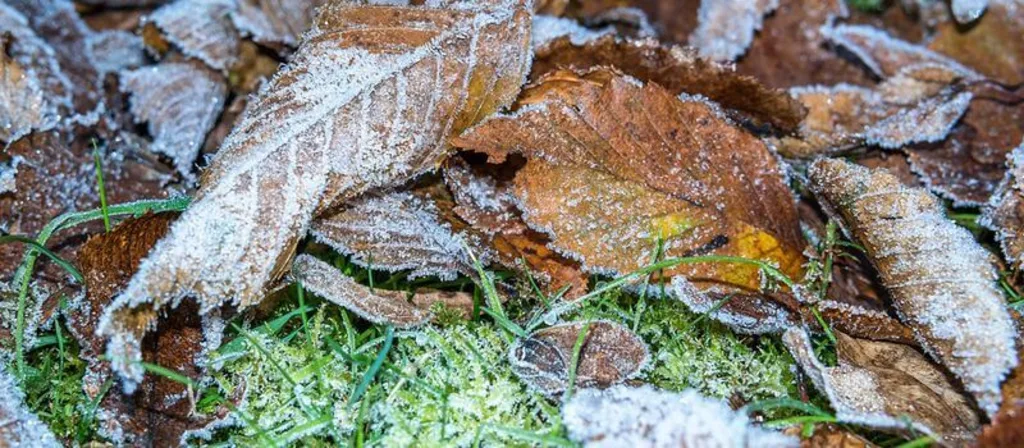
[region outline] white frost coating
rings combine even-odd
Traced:
[[[27,409],[23,401],[24,397],[13,375],[9,374],[4,367],[0,364],[0,446],[15,448],[45,448],[62,446],[57,440],[46,424],[39,420],[37,416]]]
[[[1004,255],[1011,266],[1019,270],[1024,264],[1024,230],[1020,228],[1020,224],[1024,218],[1018,212],[1021,208],[1022,195],[1024,195],[1024,139],[1021,144],[1007,155],[1007,173],[985,208],[980,223],[994,232]]]
[[[951,9],[956,21],[962,24],[966,24],[972,22],[980,17],[984,13],[988,6],[988,0],[951,0]]]
[[[71,83],[62,73],[53,49],[35,34],[22,14],[5,3],[0,3],[0,29],[10,37],[0,44],[0,120],[0,141],[10,143],[35,130],[48,130],[57,124],[60,114],[58,107],[70,108]]]
[[[309,28],[315,15],[316,8],[325,2],[321,0],[286,0],[270,1],[248,0],[237,0],[237,10],[231,13],[231,20],[235,27],[241,32],[252,37],[254,41],[265,44],[282,44],[290,46],[296,46],[304,32]],[[369,2],[374,5],[381,2]]]
[[[188,63],[163,63],[120,73],[122,92],[131,93],[130,108],[136,122],[148,122],[148,129],[153,138],[152,151],[168,156],[172,159],[177,170],[184,176],[190,179],[193,165],[209,131],[213,128],[222,109],[227,95],[227,88],[221,76],[201,66]]]
[[[850,51],[878,76],[884,78],[893,76],[903,67],[927,63],[941,65],[959,74],[968,80],[981,80],[983,76],[952,59],[923,47],[892,37],[884,31],[865,25],[836,25],[822,27],[821,31],[824,37]]]
[[[87,36],[86,43],[89,53],[89,57],[100,74],[115,73],[125,69],[134,68],[144,65],[145,61],[145,46],[141,37],[129,32],[120,30],[105,30],[93,33]]]
[[[950,99],[939,97],[932,98],[922,101],[913,108],[903,109],[869,126],[863,133],[865,141],[869,144],[891,149],[897,149],[914,142],[936,142],[944,140],[957,122],[966,112],[974,95],[969,92],[963,92]]]
[[[145,23],[151,23],[162,30],[167,40],[176,46],[187,56],[199,59],[214,69],[225,72],[234,64],[238,56],[239,36],[228,16],[237,6],[233,0],[178,0],[173,3],[160,7],[145,19]]]
[[[957,376],[987,414],[993,415],[1000,406],[1000,383],[1018,362],[1015,346],[1016,330],[996,282],[998,275],[992,262],[992,255],[976,242],[971,233],[945,218],[940,201],[923,189],[906,187],[893,176],[881,170],[872,171],[840,160],[822,159],[812,164],[808,172],[812,189],[832,215],[841,215],[845,230],[864,245],[885,286],[902,321],[913,330],[922,347]]]
[[[573,45],[580,46],[607,35],[612,35],[616,32],[613,27],[609,26],[599,29],[591,29],[583,26],[573,19],[544,15],[536,15],[533,20],[533,27],[531,39],[534,52],[540,51],[556,39],[564,37],[568,37]]]
[[[0,164],[0,194],[9,193],[17,192],[16,178],[17,172],[17,158],[9,164]]]
[[[733,61],[746,52],[754,38],[754,34],[762,28],[764,16],[775,10],[779,4],[779,0],[702,0],[698,12],[698,25],[689,38],[688,44],[697,48],[700,56],[720,62]]]
[[[703,397],[694,390],[687,390],[677,394],[660,390],[646,385],[636,388],[617,386],[606,390],[582,389],[562,407],[563,421],[571,438],[587,447],[673,448],[682,447],[745,447],[756,448],[797,447],[801,444],[797,438],[752,426],[748,418],[741,412],[735,412],[724,402]]]
[[[745,306],[758,314],[756,315],[746,315],[732,310],[729,302],[723,306],[705,292],[701,291],[683,276],[676,276],[671,279],[668,295],[682,302],[696,314],[705,314],[709,317],[722,323],[739,333],[748,334],[759,334],[780,333],[791,325],[791,317],[788,311],[779,304],[760,297],[744,297],[740,300],[750,303]]]

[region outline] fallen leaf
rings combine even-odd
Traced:
[[[790,311],[797,306],[788,303],[783,297],[772,298],[753,293],[703,291],[681,275],[671,278],[671,287],[667,291],[669,296],[685,303],[694,313],[709,317],[723,323],[736,332],[743,334],[758,334],[779,333],[796,324],[796,316]]]
[[[147,46],[157,53],[162,55],[168,51],[171,45],[177,48],[186,56],[198,59],[214,70],[225,72],[234,64],[238,56],[240,37],[229,16],[236,8],[235,2],[230,0],[177,0],[172,3],[162,6],[144,19],[143,37]]]
[[[942,23],[938,25],[934,36],[928,45],[929,49],[947,56],[1004,85],[1015,86],[1024,83],[1024,44],[1019,37],[1024,33],[1024,7],[1014,0],[1001,0],[993,2],[988,13],[970,27],[963,27],[951,22]]]
[[[0,445],[7,447],[38,447],[43,448],[60,447],[61,445],[45,423],[29,410],[24,403],[24,396],[14,376],[7,372],[5,368],[0,367],[0,423]]]
[[[597,67],[612,66],[642,81],[656,83],[674,94],[684,93],[704,96],[722,105],[728,113],[760,123],[769,123],[786,132],[793,131],[800,123],[806,113],[802,105],[785,92],[767,87],[755,78],[737,73],[733,67],[699,58],[692,50],[684,47],[664,45],[652,39],[624,39],[613,35],[586,41],[581,44],[570,38],[555,39],[535,55],[530,79],[539,80],[545,74],[561,68],[571,68],[581,72]]]
[[[869,26],[857,25],[838,25],[824,28],[822,32],[831,42],[848,50],[858,57],[865,66],[878,77],[890,78],[906,67],[925,64],[942,66],[968,80],[976,80],[981,78],[980,74],[948,57],[930,50],[925,47],[900,40],[891,36],[884,31]]]
[[[125,360],[115,366],[129,391],[141,373],[128,363],[139,358],[139,344],[147,325],[128,325],[190,294],[199,301],[201,314],[226,302],[245,308],[260,301],[267,286],[288,270],[297,243],[316,214],[370,190],[397,185],[414,176],[434,168],[447,151],[446,139],[511,101],[519,89],[529,63],[530,14],[525,0],[456,4],[450,9],[378,6],[353,6],[341,0],[324,5],[314,27],[287,66],[256,96],[204,174],[194,202],[141,265],[137,274],[107,313],[99,331],[111,340],[108,348],[111,358]]]
[[[197,63],[174,63],[166,62],[159,64],[121,73],[121,91],[131,94],[130,109],[137,122],[148,122],[150,133],[154,139],[151,149],[172,159],[177,170],[187,178],[191,177],[193,165],[207,134],[212,128],[222,109],[227,92],[223,77]]]
[[[980,448],[1000,448],[1021,446],[1024,442],[1024,403],[1019,403],[1011,409],[1002,411],[996,415],[992,422],[985,427],[975,442],[974,446]]]
[[[989,0],[951,0],[951,11],[956,21],[962,24],[966,24],[972,22],[980,17],[985,11],[989,4]]]
[[[457,310],[464,319],[472,319],[475,308],[475,303],[473,294],[469,292],[459,291],[444,291],[421,288],[414,291],[411,298],[413,304],[423,310],[432,310],[435,305],[439,303],[449,310]]]
[[[293,274],[304,288],[331,302],[347,309],[373,323],[390,325],[400,328],[409,328],[421,325],[429,321],[432,316],[429,311],[410,303],[405,292],[376,289],[361,285],[330,265],[312,256],[304,254],[296,257],[293,267]]]
[[[922,347],[958,377],[988,415],[994,414],[1000,403],[999,384],[1018,362],[1014,346],[1015,330],[996,282],[998,276],[989,253],[977,243],[969,232],[945,218],[941,203],[923,189],[906,187],[890,174],[861,167],[836,159],[822,159],[812,164],[808,172],[812,189],[830,212],[844,223],[849,236],[862,244],[892,299],[893,305],[905,324],[913,329]]]
[[[809,337],[804,330],[792,328],[783,335],[783,341],[817,388],[827,396],[840,422],[867,426],[872,428],[900,432],[920,432],[952,441],[969,439],[980,426],[980,422],[968,399],[957,391],[942,371],[933,365],[918,351],[905,345],[854,339],[842,333],[836,332],[838,365],[834,367],[826,367],[815,357]]]
[[[550,54],[552,46],[561,41],[567,41],[574,45],[582,45],[602,37],[615,34],[615,29],[611,27],[606,27],[598,29],[586,28],[575,19],[542,15],[536,15],[533,21],[531,37],[531,45],[536,55]]]
[[[720,1],[702,1],[697,13],[698,25],[688,39],[688,45],[696,48],[701,57],[717,61],[732,61],[743,55],[754,39],[754,34],[762,28],[764,17],[779,7],[779,0],[722,0]]]
[[[1007,173],[984,211],[980,223],[995,232],[995,236],[1007,261],[1013,270],[1020,270],[1024,265],[1024,234],[1019,233],[1024,227],[1024,184],[1024,139],[1007,157]]]
[[[815,304],[822,318],[837,330],[858,338],[879,341],[885,341],[912,346],[916,346],[917,342],[913,331],[885,313],[831,300],[822,300]],[[814,322],[815,317],[811,316],[805,316],[805,322]]]
[[[237,10],[231,13],[231,21],[242,34],[250,36],[254,41],[263,44],[297,46],[303,34],[312,24],[316,8],[323,4],[325,0],[290,0],[282,1],[260,0],[238,0],[237,5]]]
[[[701,0],[631,0],[627,3],[644,10],[651,19],[662,38],[675,43],[686,43],[690,35],[698,26],[697,12],[702,2]],[[611,6],[623,6],[612,2],[604,1],[600,2],[594,2],[607,8]],[[585,9],[591,1],[583,1]],[[601,5],[604,3],[612,3],[612,5]]]
[[[809,438],[803,438],[800,442],[800,448],[875,448],[877,445],[855,433],[832,424],[817,424],[813,426],[813,432]],[[804,430],[804,425],[797,425],[786,429],[783,433],[795,437],[800,437]]]
[[[753,426],[744,413],[731,410],[727,403],[704,397],[692,389],[677,393],[659,390],[647,385],[636,388],[617,386],[607,390],[585,389],[579,391],[562,407],[562,417],[570,438],[588,447],[694,447],[715,446],[780,448],[800,446],[799,439]]]
[[[509,352],[509,360],[516,375],[529,386],[547,395],[553,395],[568,389],[575,348],[581,332],[585,331],[582,344],[578,355],[574,387],[604,389],[633,378],[643,370],[649,361],[650,356],[646,344],[635,334],[626,327],[610,321],[594,321],[566,323],[542,329],[516,341]]]
[[[101,76],[110,73],[116,73],[122,70],[137,68],[145,64],[146,60],[144,41],[139,37],[130,32],[118,30],[107,30],[90,34],[87,38],[87,43],[90,54],[90,58]]]

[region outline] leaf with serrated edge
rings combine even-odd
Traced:
[[[194,202],[143,262],[137,274],[105,314],[99,332],[109,338],[108,352],[129,391],[144,372],[131,362],[139,358],[139,343],[153,318],[139,318],[192,295],[199,301],[201,314],[228,302],[244,308],[259,302],[267,286],[288,270],[298,240],[304,235],[314,215],[372,189],[387,188],[433,168],[447,152],[447,138],[510,102],[517,94],[529,65],[529,39],[531,12],[524,1],[460,2],[447,9],[412,7],[354,6],[340,0],[323,6],[312,30],[289,63],[252,101],[203,176]]]
[[[646,344],[628,328],[610,321],[594,321],[589,323],[577,322],[562,324],[539,330],[515,342],[510,349],[509,358],[513,370],[519,378],[533,388],[547,395],[552,395],[566,390],[569,385],[569,375],[575,347],[581,331],[586,331],[577,362],[575,386],[583,388],[606,388],[632,378],[639,374],[649,361],[649,354]]]
[[[942,204],[924,189],[905,187],[892,175],[882,171],[873,171],[837,159],[822,159],[812,164],[808,172],[812,191],[833,215],[841,220],[849,236],[862,244],[890,294],[894,306],[904,323],[911,327],[923,348],[957,376],[987,414],[992,415],[1000,404],[999,384],[1018,362],[1014,344],[1016,332],[1002,294],[996,284],[998,276],[991,255],[977,243],[969,232],[944,217]]]

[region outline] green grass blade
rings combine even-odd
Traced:
[[[18,235],[4,235],[0,237],[0,244],[7,244],[16,242],[28,245],[34,250],[45,255],[60,266],[72,276],[77,283],[84,284],[84,276],[73,265],[45,247],[37,241],[30,238]]]
[[[563,402],[567,402],[571,398],[573,393],[577,375],[577,370],[580,359],[581,350],[586,338],[591,322],[586,322],[582,327],[573,346],[573,350],[569,367],[568,380],[567,388],[563,396]]]
[[[103,176],[99,149],[95,139],[92,140],[93,152],[93,157],[97,186],[100,203],[102,216],[105,230],[108,234],[111,230],[111,225],[109,213]]]
[[[393,343],[394,337],[394,327],[388,326],[385,331],[385,336],[383,345],[376,358],[364,374],[360,382],[354,390],[348,401],[347,407],[350,412],[352,407],[360,399],[372,382],[381,368]]]

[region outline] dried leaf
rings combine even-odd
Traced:
[[[325,0],[239,0],[237,4],[237,10],[231,14],[232,22],[242,34],[250,35],[253,40],[262,44],[296,46],[299,42],[302,35],[312,24],[316,8],[323,4]]]
[[[677,43],[685,43],[698,25],[697,12],[703,0],[631,0],[623,3],[628,3],[642,9],[652,20],[662,39]],[[597,2],[588,0],[583,2],[585,9],[592,3],[596,3],[600,5],[604,3],[611,3],[611,5],[601,5],[605,8],[613,6],[621,6],[613,0]]]
[[[804,330],[792,328],[783,335],[783,341],[816,387],[828,396],[838,421],[892,431],[920,431],[930,435],[956,440],[968,439],[981,425],[967,398],[960,394],[941,371],[916,350],[905,345],[854,339],[842,333],[836,333],[838,362],[837,367],[827,367],[820,363],[815,356],[808,335]]]
[[[991,424],[986,426],[976,441],[974,446],[981,448],[996,448],[1015,447],[1024,445],[1024,404],[1019,403],[1013,409],[1001,412],[994,418]]]
[[[769,123],[786,132],[794,130],[804,117],[805,111],[799,103],[784,92],[766,87],[757,79],[736,73],[734,68],[699,58],[692,50],[684,47],[663,45],[652,39],[640,40],[609,36],[586,41],[582,45],[571,38],[555,39],[535,55],[531,76],[535,80],[547,73],[560,68],[571,68],[582,71],[601,66],[613,66],[644,82],[655,82],[674,94],[684,93],[704,96],[722,105],[728,113],[739,112],[740,117],[749,118],[758,123]]]
[[[515,192],[529,225],[550,235],[551,247],[582,262],[587,272],[627,274],[649,263],[653,247],[662,239],[666,257],[700,254],[730,255],[773,262],[794,279],[801,275],[803,240],[798,231],[795,206],[776,160],[758,139],[731,124],[712,103],[692,98],[679,99],[655,84],[640,85],[636,80],[602,69],[581,78],[571,72],[554,72],[522,95],[514,114],[494,116],[456,140],[456,145],[484,152],[497,161],[518,150],[531,158],[515,177]],[[762,284],[757,266],[721,263],[679,266],[665,271],[667,276],[682,275],[707,288],[713,285],[755,293]]]
[[[239,36],[228,15],[237,9],[233,0],[177,0],[172,3],[161,7],[145,18],[144,26],[147,30],[143,33],[147,46],[162,55],[170,48],[168,44],[176,46],[185,56],[196,58],[215,70],[226,72],[238,58]]]
[[[564,405],[562,411],[563,421],[571,438],[587,447],[699,447],[709,446],[738,447],[800,447],[799,439],[753,426],[744,413],[731,410],[727,403],[703,397],[693,389],[674,394],[647,386],[635,388],[617,386],[608,390],[582,389]]]
[[[926,64],[942,66],[968,80],[980,79],[981,75],[969,68],[964,66],[952,59],[921,46],[909,43],[892,37],[883,31],[872,27],[859,25],[838,25],[822,29],[825,35],[831,42],[844,48],[856,55],[875,75],[884,78],[892,77],[902,69],[909,66]]]
[[[950,22],[940,23],[937,28],[934,37],[928,44],[929,49],[945,55],[975,69],[982,74],[1005,85],[1014,86],[1024,83],[1024,43],[1020,37],[1024,32],[1024,6],[1015,0],[1000,0],[992,3],[989,12],[972,26],[964,28]],[[954,11],[958,2],[954,1]]]
[[[204,174],[196,200],[158,244],[106,316],[99,332],[112,339],[108,349],[112,359],[135,360],[139,357],[138,345],[146,326],[127,325],[188,295],[197,297],[202,313],[228,301],[244,308],[260,301],[267,286],[289,269],[295,246],[316,213],[375,188],[387,188],[435,167],[447,150],[446,139],[507,103],[517,94],[529,62],[530,12],[524,1],[506,0],[481,4],[461,2],[449,9],[407,7],[353,6],[341,0],[323,6],[315,25],[287,67],[250,102],[245,113]],[[122,362],[115,369],[124,375],[128,389],[141,373]]]
[[[1024,226],[1024,179],[1024,139],[1019,146],[1009,154],[1007,159],[1008,169],[1005,178],[999,186],[985,210],[980,222],[987,227],[995,232],[995,236],[1000,244],[1003,254],[1013,270],[1020,270],[1024,265],[1024,234],[1020,233]]]
[[[475,272],[469,250],[473,251],[482,264],[487,264],[490,256],[481,250],[479,242],[470,234],[453,230],[451,225],[440,220],[439,211],[429,198],[421,198],[406,191],[363,197],[338,213],[328,215],[313,221],[310,232],[316,240],[330,246],[342,254],[352,256],[351,260],[360,266],[393,272],[409,270],[409,279],[434,275],[443,280],[453,280],[460,274],[472,276]]]
[[[743,55],[754,39],[754,34],[762,28],[764,17],[779,7],[779,0],[721,0],[719,1],[702,1],[698,13],[698,25],[689,39],[688,44],[696,48],[701,56],[716,61],[732,61]]]
[[[293,274],[303,287],[329,301],[345,308],[373,323],[392,325],[399,328],[409,328],[421,325],[429,321],[432,317],[430,312],[420,308],[408,301],[406,293],[401,291],[375,290],[357,283],[329,264],[309,255],[304,254],[296,257],[293,267]]]
[[[121,90],[132,95],[130,102],[131,110],[137,122],[149,122],[149,131],[154,140],[151,149],[172,159],[177,170],[187,178],[191,177],[192,167],[207,134],[213,127],[222,109],[227,93],[223,77],[197,63],[176,63],[166,62],[160,64],[121,73]]]
[[[575,347],[582,331],[586,332],[579,352],[574,386],[578,388],[607,388],[635,377],[646,367],[650,357],[646,344],[628,328],[610,321],[592,321],[561,324],[537,331],[515,342],[509,352],[509,360],[516,375],[531,387],[547,395],[554,395],[567,389]]]
[[[411,300],[414,305],[419,308],[425,310],[432,310],[435,305],[439,303],[449,310],[457,310],[464,319],[472,319],[475,307],[475,303],[473,294],[469,292],[459,291],[444,291],[421,288],[413,292]]]
[[[813,426],[813,434],[808,438],[802,439],[800,444],[801,448],[876,448],[876,445],[863,437],[851,431],[832,424],[818,424]],[[796,437],[800,437],[804,430],[804,425],[795,425],[783,431],[785,434]]]
[[[780,297],[777,301],[752,293],[703,291],[682,276],[676,276],[671,279],[671,287],[668,291],[668,295],[683,302],[695,313],[707,316],[723,323],[736,332],[744,334],[758,334],[779,333],[798,323],[790,311],[791,307],[784,306],[785,301]]]
[[[834,328],[857,338],[892,342],[912,346],[917,345],[913,331],[885,313],[831,300],[823,300],[815,304],[822,318]],[[805,322],[814,322],[815,316],[805,316]]]
[[[108,30],[90,34],[87,39],[90,53],[90,58],[101,75],[139,67],[145,64],[145,47],[142,39],[134,34],[126,31],[116,30]]]
[[[567,41],[574,45],[583,45],[604,36],[615,34],[615,30],[610,27],[598,29],[593,29],[582,26],[579,22],[574,19],[541,15],[534,16],[531,45],[536,54],[548,54],[552,52],[551,48],[559,41]]]
[[[16,378],[6,371],[5,367],[0,367],[0,423],[0,446],[9,447],[35,447],[42,448],[61,447],[61,445],[45,423],[44,423],[25,406],[23,394],[19,388]]]
[[[0,105],[0,142],[10,143],[34,130],[47,131],[56,125],[61,111],[71,108],[70,92],[73,87],[63,74],[53,51],[46,42],[39,38],[29,26],[27,19],[18,11],[5,4],[0,4],[0,29],[4,30],[5,36],[0,37],[0,95],[4,99]]]
[[[814,163],[809,170],[812,191],[845,223],[845,230],[863,246],[889,292],[895,308],[905,323],[913,329],[923,348],[957,376],[987,414],[992,415],[1000,405],[999,384],[1018,362],[1014,347],[1015,329],[995,281],[999,277],[992,263],[992,256],[975,241],[970,233],[944,218],[942,204],[922,189],[906,187],[890,174],[866,169],[840,160],[823,159]]]

